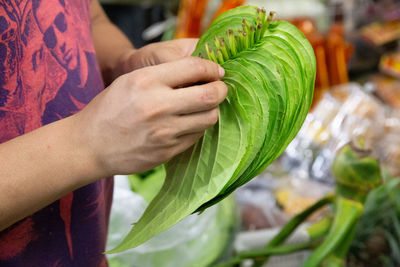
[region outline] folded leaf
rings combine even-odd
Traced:
[[[281,154],[299,130],[311,105],[314,85],[316,64],[312,46],[298,29],[286,21],[272,21],[273,12],[267,17],[265,10],[252,6],[244,6],[228,11],[219,16],[201,38],[193,55],[209,59],[219,63],[224,67],[226,75],[223,79],[229,89],[227,99],[219,106],[219,121],[214,127],[207,130],[202,138],[193,147],[172,159],[166,166],[167,176],[163,187],[147,208],[143,215],[120,245],[108,253],[120,252],[138,246],[157,234],[169,228],[193,212],[200,211],[216,203],[261,172]]]

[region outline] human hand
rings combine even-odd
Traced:
[[[223,69],[211,61],[193,57],[187,57],[176,61],[143,68],[121,76],[100,94],[79,113],[74,115],[81,142],[85,150],[89,152],[95,160],[102,175],[107,175],[139,173],[152,168],[161,164],[190,147],[202,136],[205,129],[215,124],[218,119],[218,104],[224,100],[227,94],[227,87],[220,79],[224,74]]]
[[[127,52],[123,55],[121,64],[119,65],[122,69],[119,71],[122,73],[126,73],[138,69],[145,67],[152,66],[177,60],[186,57],[190,56],[193,52],[199,39],[190,38],[185,39],[178,39],[169,41],[154,43],[148,45],[141,48],[137,50],[131,50]]]

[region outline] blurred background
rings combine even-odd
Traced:
[[[288,20],[299,28],[312,44],[317,60],[317,72],[313,105],[300,132],[280,158],[263,173],[235,192],[235,196],[209,209],[201,216],[193,215],[140,247],[121,255],[110,255],[110,266],[211,266],[215,260],[228,257],[233,252],[262,246],[293,216],[333,189],[334,184],[330,169],[335,154],[340,147],[352,140],[361,138],[373,147],[387,177],[400,177],[400,0],[209,0],[101,0],[102,4],[110,19],[123,30],[137,48],[153,42],[189,37],[200,37],[216,16],[229,9],[242,5],[255,5],[277,12],[277,19]],[[400,226],[393,232],[383,230],[392,229],[393,221],[386,215],[380,220],[368,219],[358,231],[347,258],[347,266],[400,266]],[[138,218],[152,196],[163,182],[163,169],[156,170],[141,176],[117,177],[116,182],[116,197],[112,211],[109,241],[109,246],[113,247],[129,229],[130,223]],[[267,266],[299,266],[308,254],[304,252],[282,257],[273,257]],[[393,214],[399,218],[400,205],[393,208]],[[292,238],[302,239],[301,229]],[[377,219],[381,210],[375,206]],[[308,221],[316,220],[318,214]]]

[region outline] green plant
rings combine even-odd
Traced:
[[[400,178],[389,178],[384,184],[369,194],[366,201],[364,211],[356,230],[355,236],[348,253],[347,257],[349,266],[355,266],[359,267],[366,266],[370,267],[377,266],[400,266]]]
[[[146,202],[150,202],[156,196],[162,185],[165,179],[165,171],[164,164],[153,169],[143,173],[129,175],[128,178],[132,191],[142,196]]]
[[[273,21],[273,12],[267,17],[266,11],[253,6],[244,6],[228,11],[217,18],[201,38],[193,55],[210,59],[222,65],[226,73],[223,79],[229,89],[228,97],[219,107],[219,121],[216,126],[207,130],[202,138],[190,149],[179,155],[166,164],[167,177],[163,186],[132,230],[119,246],[109,253],[119,252],[139,245],[155,235],[169,228],[193,212],[201,211],[223,199],[239,187],[261,172],[282,153],[301,127],[312,101],[316,67],[315,58],[311,45],[297,28],[285,21]]]
[[[302,250],[313,250],[311,254],[302,265],[306,267],[329,266],[344,266],[347,254],[356,235],[360,230],[358,226],[363,224],[362,215],[365,209],[371,217],[372,202],[384,199],[386,192],[392,192],[389,188],[394,188],[392,183],[380,186],[382,182],[381,172],[378,160],[371,155],[371,151],[353,144],[349,144],[340,149],[335,158],[332,168],[332,172],[335,178],[336,190],[333,194],[328,195],[291,219],[271,241],[262,250],[241,252],[232,259],[219,265],[227,267],[241,262],[245,259],[254,259],[254,266],[260,266],[269,259],[270,255],[277,255],[286,254]],[[286,240],[301,223],[315,211],[328,204],[333,204],[333,213],[315,224],[308,228],[310,241],[304,243],[287,245],[283,244]],[[398,194],[395,201],[400,201]],[[394,246],[398,242],[392,242]]]

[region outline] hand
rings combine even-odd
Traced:
[[[187,57],[180,60],[140,69],[124,75],[115,80],[112,84],[101,93],[83,110],[74,116],[83,147],[96,159],[101,173],[107,175],[139,173],[164,163],[175,155],[182,152],[191,146],[202,136],[205,129],[215,124],[218,119],[218,104],[224,100],[227,94],[227,87],[220,79],[224,74],[223,68],[210,61],[193,57]],[[203,83],[200,85],[192,85],[196,83]]]
[[[122,63],[119,65],[123,68],[119,71],[122,73],[125,73],[145,67],[152,66],[177,60],[186,57],[190,56],[193,52],[199,39],[193,39],[189,38],[187,39],[178,39],[169,41],[161,42],[150,44],[141,48],[137,50],[131,50],[126,53],[122,58]]]

